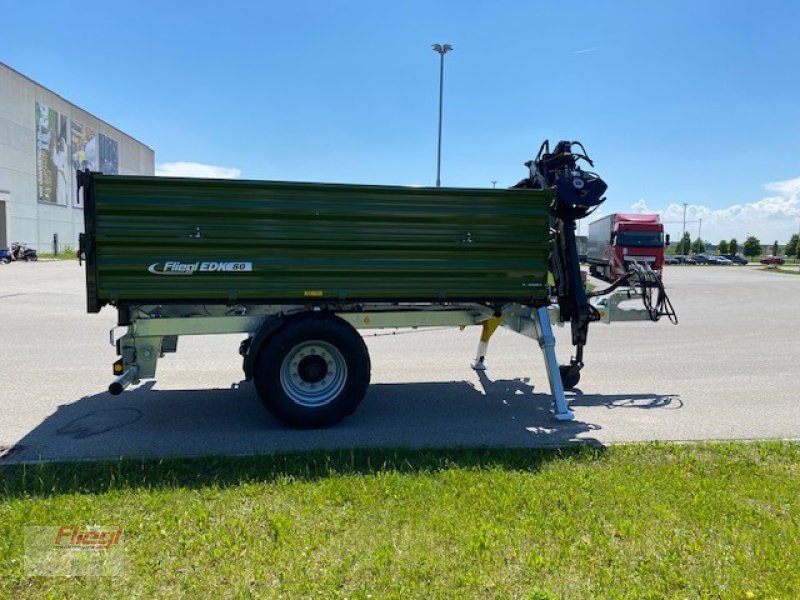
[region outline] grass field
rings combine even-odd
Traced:
[[[554,450],[368,450],[253,457],[0,467],[0,594],[12,597],[293,597],[494,598],[796,598],[800,596],[800,444],[768,443],[680,445],[655,444]],[[24,578],[22,550],[24,525],[120,524],[125,527],[126,573],[123,578]]]
[[[62,253],[58,254],[48,253],[38,253],[39,259],[50,260],[58,260],[67,261],[71,260],[77,262],[77,259],[73,251],[68,253]]]

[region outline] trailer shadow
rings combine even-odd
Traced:
[[[683,408],[683,402],[679,395],[669,394],[618,394],[614,395],[600,394],[585,394],[578,388],[566,393],[570,406],[575,407],[583,406],[590,407],[604,407],[608,409],[649,409],[678,410]]]
[[[88,396],[60,407],[23,438],[2,464],[44,461],[91,460],[124,457],[154,457],[220,455],[244,455],[299,451],[361,448],[510,447],[552,447],[578,443],[601,445],[593,436],[600,426],[580,421],[560,422],[553,419],[549,390],[538,390],[526,379],[490,380],[485,373],[478,373],[478,382],[461,381],[373,384],[359,410],[337,426],[322,430],[302,431],[290,429],[273,419],[262,407],[250,382],[238,382],[226,389],[180,390],[159,390],[152,381],[116,397],[105,393]],[[680,398],[650,394],[622,395],[589,395],[576,391],[572,397],[573,406],[605,406],[609,408],[680,408]]]

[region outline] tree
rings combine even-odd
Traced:
[[[790,239],[786,246],[785,251],[787,258],[798,254],[798,245],[800,245],[800,236],[797,234],[793,234]]]
[[[696,254],[705,252],[705,246],[702,240],[698,238],[692,242],[691,247],[691,251]]]
[[[743,250],[745,256],[751,257],[755,257],[761,255],[761,247],[760,240],[754,236],[749,236],[745,242]]]
[[[732,238],[729,243],[728,245],[728,249],[729,253],[733,255],[737,254],[739,248],[738,247],[738,242],[736,238]]]
[[[685,255],[689,253],[691,244],[691,240],[690,235],[688,231],[686,231],[683,236],[679,245],[679,254]]]
[[[728,254],[729,252],[729,248],[728,244],[726,240],[720,240],[719,244],[717,249],[719,254]]]
[[[779,241],[775,240],[772,246],[772,255],[774,256],[778,256],[778,246],[779,248],[778,242]]]

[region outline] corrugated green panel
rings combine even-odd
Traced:
[[[454,300],[539,302],[545,297],[549,234],[548,217],[549,193],[540,191],[417,188],[261,181],[233,181],[112,176],[95,176],[93,208],[98,299],[101,304],[111,301],[289,301],[316,298],[335,300],[437,301]],[[250,271],[201,271],[204,263],[252,264]],[[163,274],[168,261],[197,267],[189,274]]]

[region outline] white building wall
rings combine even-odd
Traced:
[[[118,173],[129,175],[154,175],[155,169],[154,151],[140,142],[67,101],[56,94],[0,63],[0,199],[6,198],[6,242],[20,241],[45,252],[52,251],[53,233],[58,235],[60,246],[69,245],[77,248],[78,235],[83,231],[83,210],[77,207],[71,185],[75,175],[71,159],[71,123],[75,121],[94,130],[99,138],[100,134],[116,141],[118,152]],[[37,139],[36,102],[66,117],[67,131],[67,152],[70,158],[67,169],[70,190],[66,206],[39,202],[37,183]],[[0,232],[0,244],[4,233]]]

